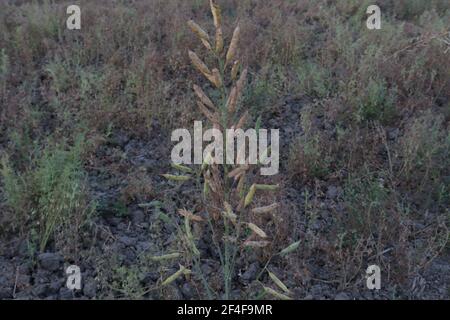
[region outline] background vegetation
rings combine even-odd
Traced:
[[[294,298],[449,298],[450,141],[450,12],[447,0],[420,0],[376,1],[382,11],[382,30],[367,30],[365,9],[372,1],[285,1],[219,0],[224,18],[224,33],[227,44],[239,19],[241,31],[240,50],[241,64],[249,67],[248,82],[243,99],[253,124],[261,114],[263,128],[281,128],[281,173],[272,180],[260,181],[282,186],[276,199],[282,206],[271,215],[258,218],[273,242],[268,250],[253,249],[246,259],[237,262],[231,298],[258,298],[269,278],[257,275],[269,257],[300,238],[301,244],[293,254],[271,260],[269,267],[291,290]],[[179,267],[177,261],[154,262],[153,256],[182,249],[177,246],[178,208],[200,209],[192,184],[172,184],[159,176],[170,169],[171,129],[192,126],[193,120],[203,119],[196,107],[192,84],[209,84],[191,67],[186,49],[205,52],[185,23],[192,18],[213,35],[209,2],[201,0],[118,1],[77,1],[82,11],[82,30],[66,30],[66,1],[8,1],[0,3],[0,252],[0,265],[13,269],[11,277],[0,281],[4,298],[24,296],[65,298],[61,290],[35,290],[42,276],[39,257],[44,251],[62,255],[65,264],[79,263],[96,289],[94,294],[77,293],[91,297],[162,298],[207,298],[198,278],[187,276],[162,289],[158,284]],[[199,236],[202,270],[215,290],[216,258],[208,247],[207,234],[193,230]],[[383,291],[367,297],[364,275],[368,264],[379,264],[383,271]],[[28,280],[17,287],[16,272],[26,263]],[[125,236],[137,241],[123,245]]]

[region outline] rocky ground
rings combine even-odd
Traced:
[[[168,170],[167,161],[170,144],[167,133],[156,126],[153,131],[153,140],[144,140],[131,137],[124,133],[115,133],[108,143],[99,148],[96,155],[97,162],[89,171],[89,183],[99,203],[98,214],[80,240],[82,244],[76,251],[76,260],[61,253],[49,251],[31,257],[26,239],[14,238],[1,244],[0,267],[0,299],[93,299],[116,298],[175,299],[197,299],[203,295],[202,288],[198,283],[198,279],[179,280],[168,290],[155,289],[162,278],[178,269],[178,263],[169,263],[162,267],[153,265],[146,257],[161,254],[176,246],[175,227],[163,220],[162,215],[173,215],[178,205],[186,206],[194,202],[192,190],[175,188],[158,175]],[[296,299],[333,299],[337,300],[414,298],[419,299],[449,299],[450,257],[448,253],[431,260],[428,267],[410,281],[410,287],[399,289],[386,280],[381,291],[371,291],[365,288],[364,269],[350,286],[343,288],[325,275],[327,271],[321,257],[308,257],[308,269],[300,283],[295,281],[287,274],[301,270],[295,270],[296,262],[288,266],[274,262],[272,270],[278,274],[283,274]],[[306,97],[288,97],[281,100],[279,105],[270,116],[267,125],[281,128],[281,164],[286,161],[288,147],[292,141],[303,129],[298,124],[301,108],[312,101]],[[238,262],[233,298],[255,298],[254,282],[265,264],[256,256]],[[335,212],[343,188],[330,184],[322,186],[323,192],[321,217],[315,223],[313,230],[326,230],[329,226],[331,212]],[[131,179],[144,179],[144,183],[151,186],[146,199],[131,200],[132,204],[124,209],[119,206],[117,200],[123,198],[130,181],[129,172],[139,172],[138,176],[132,175]],[[286,180],[284,200],[287,206],[291,204],[297,209],[292,213],[301,215],[295,219],[306,221],[301,212],[304,207],[303,189],[294,181]],[[208,277],[221,272],[218,259],[206,236],[197,243],[204,257],[202,271]],[[65,268],[74,263],[80,266],[82,273],[82,290],[76,291],[67,290]],[[282,165],[281,174],[286,176],[286,167]]]

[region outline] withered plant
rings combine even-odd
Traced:
[[[262,207],[252,206],[256,192],[275,192],[279,186],[253,183],[254,176],[250,174],[252,167],[247,161],[242,165],[217,164],[213,154],[208,153],[198,171],[179,164],[171,165],[181,173],[179,175],[165,174],[166,179],[182,182],[194,179],[202,190],[202,212],[195,213],[194,210],[180,209],[178,213],[184,217],[184,227],[182,231],[182,238],[188,255],[193,263],[193,267],[199,272],[209,298],[217,296],[200,269],[201,254],[196,245],[196,240],[191,230],[192,224],[207,224],[210,228],[212,240],[220,258],[222,273],[224,298],[229,299],[237,256],[243,247],[263,248],[269,245],[271,241],[263,226],[258,226],[250,220],[250,213],[260,215],[275,211],[278,207],[279,203],[272,203]],[[216,99],[210,98],[200,86],[194,84],[193,89],[198,99],[197,106],[212,127],[223,132],[227,129],[242,129],[246,124],[250,113],[241,106],[243,92],[247,81],[248,70],[241,65],[238,53],[240,30],[239,23],[235,28],[228,49],[224,46],[221,11],[218,5],[211,0],[210,4],[215,26],[215,36],[212,40],[206,31],[193,21],[188,21],[188,26],[195,33],[216,63],[216,67],[210,68],[194,51],[188,50],[189,57],[193,65],[212,85]],[[265,292],[278,298],[287,299],[288,296],[281,294],[270,288],[263,287]],[[270,278],[288,294],[287,288],[273,273],[269,273]],[[298,248],[298,243],[294,243],[281,253],[286,254]],[[246,151],[241,148],[232,158],[236,159]],[[261,153],[267,156],[271,147]],[[223,159],[227,158],[225,147]],[[183,275],[181,271],[177,275]]]

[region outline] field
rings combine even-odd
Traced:
[[[373,1],[216,0],[222,11],[205,0],[158,0],[76,1],[81,9],[81,30],[70,30],[66,27],[68,1],[21,1],[0,1],[0,299],[450,299],[450,8],[448,0],[378,0],[382,21],[380,30],[368,30],[366,9]],[[203,121],[203,127],[225,128],[244,114],[243,128],[280,129],[279,174],[261,177],[257,165],[243,168],[224,165],[173,165],[171,134],[177,128],[192,130],[195,121]],[[366,268],[376,264],[381,270],[381,290],[369,290],[366,285]],[[70,290],[66,285],[68,265],[80,266],[82,289]],[[199,72],[198,58],[212,69],[219,62],[218,73]],[[199,89],[219,106],[214,115],[205,96],[198,105]],[[211,50],[206,48],[203,31],[209,35]],[[223,48],[217,42],[219,29],[223,38]]]

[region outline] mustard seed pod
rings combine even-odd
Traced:
[[[228,98],[227,103],[227,109],[229,113],[233,113],[236,109],[238,101],[243,92],[243,90],[247,73],[247,69],[245,69],[241,75],[235,87],[233,87]]]
[[[222,85],[222,81],[219,70],[216,68],[215,67],[212,71],[212,74],[207,76],[208,80],[215,85],[216,88],[220,88]]]
[[[237,89],[239,97],[241,95],[245,86],[247,78],[248,73],[248,69],[246,67],[242,72],[239,78],[239,79],[236,84]]]
[[[255,208],[252,209],[252,212],[255,214],[264,214],[270,212],[274,210],[279,207],[278,203],[273,203],[273,204],[266,206]]]
[[[206,167],[212,163],[212,156],[211,152],[208,152],[207,156],[203,159],[203,162],[201,167],[201,171],[203,171]]]
[[[236,54],[238,44],[240,33],[240,29],[239,24],[238,24],[233,33],[233,34],[229,49],[228,50],[226,56],[226,60],[225,65],[228,65],[234,58]]]
[[[245,124],[247,120],[249,114],[248,109],[242,116],[239,120],[237,124],[236,125],[235,130],[241,129]]]
[[[177,271],[162,282],[161,286],[165,286],[170,284],[183,275],[186,275],[191,273],[191,271],[183,266],[181,264],[180,267],[178,271]]]
[[[208,120],[215,124],[219,124],[219,120],[217,116],[208,110],[204,104],[200,101],[197,101],[197,104],[200,110],[205,116]]]
[[[219,26],[216,30],[216,34],[215,39],[216,39],[215,48],[217,54],[220,55],[222,52],[224,48],[224,44],[222,28],[220,27]]]
[[[274,274],[268,270],[269,277],[273,280],[276,285],[286,293],[288,294],[292,293],[290,291],[284,283]]]
[[[260,228],[256,225],[252,223],[247,223],[247,226],[255,233],[259,236],[263,238],[267,238],[267,234]]]
[[[208,181],[205,180],[203,186],[203,193],[204,197],[208,196],[209,192],[209,185]]]
[[[300,245],[300,241],[298,241],[291,244],[287,247],[283,249],[280,253],[280,255],[286,255],[290,253],[295,251],[299,246]]]
[[[193,241],[193,237],[191,229],[190,222],[189,218],[185,217],[184,221],[185,223],[185,231],[188,241]]]
[[[192,173],[193,171],[192,169],[186,166],[181,165],[179,164],[171,163],[171,165],[173,168],[178,170],[181,171],[188,173]]]
[[[223,213],[225,217],[229,219],[234,223],[236,223],[237,217],[237,215],[233,213],[233,211],[231,205],[227,202],[225,200],[224,204],[225,210]]]
[[[239,181],[236,190],[239,196],[242,197],[243,195],[245,183],[246,175],[246,172],[239,177]]]
[[[239,60],[236,60],[233,64],[231,72],[231,79],[232,81],[236,80],[238,71],[239,71],[239,67],[240,65]]]
[[[248,206],[252,201],[256,191],[256,187],[254,183],[250,188],[250,189],[245,198],[244,204],[244,208]]]
[[[207,183],[207,188],[208,194],[210,190],[214,193],[218,193],[217,192],[216,186],[215,186],[213,181],[212,180],[211,174],[209,170],[209,169],[203,174],[205,182]],[[207,165],[206,163],[205,166]],[[203,168],[202,171],[204,170]]]
[[[197,247],[196,246],[194,241],[191,241],[190,245],[191,245],[192,252],[195,256],[199,257],[201,254]]]
[[[265,247],[270,244],[270,242],[265,240],[257,241],[250,241],[248,240],[243,243],[243,246],[247,247],[260,248]]]
[[[206,105],[208,107],[214,110],[216,109],[216,108],[213,103],[210,99],[204,92],[200,87],[194,84],[193,87],[194,91],[202,103]]]
[[[222,25],[221,27],[222,21],[221,11],[220,7],[211,0],[210,0],[210,4],[211,10],[213,16],[214,24],[216,31],[215,37],[216,53],[219,54],[223,51],[224,45],[223,35],[222,30]]]
[[[169,180],[183,182],[189,180],[190,178],[189,176],[181,175],[163,174],[162,175],[163,177]]]
[[[176,252],[174,253],[172,253],[159,256],[154,256],[150,258],[153,261],[158,262],[173,259],[179,258],[181,255],[180,253]]]
[[[188,20],[188,25],[191,29],[199,38],[202,42],[205,47],[209,50],[212,50],[211,46],[209,42],[209,37],[207,33],[197,24],[192,20]]]
[[[203,62],[196,54],[196,53],[190,50],[189,49],[188,54],[189,56],[193,65],[207,78],[211,77],[212,75],[211,71],[209,69]]]
[[[229,113],[233,113],[235,111],[237,104],[237,102],[238,92],[236,87],[234,87],[232,88],[227,101],[227,106],[226,106]]]
[[[185,224],[185,231],[188,244],[192,250],[192,253],[196,256],[200,256],[200,253],[198,249],[195,244],[194,238],[192,233],[191,228],[190,222],[191,220],[189,216],[185,216],[185,220],[184,218]]]
[[[271,288],[267,287],[264,286],[263,288],[265,292],[281,300],[292,300],[292,298],[291,298],[286,295],[279,293]]]
[[[240,175],[248,170],[249,166],[250,165],[246,164],[241,166],[240,166],[232,170],[228,175],[229,178],[236,178],[240,176]]]
[[[201,217],[192,213],[191,211],[183,209],[179,209],[178,212],[181,216],[183,216],[188,219],[195,222],[201,222],[205,220]]]
[[[258,161],[258,165],[262,164],[266,164],[267,159],[269,150],[270,150],[270,147],[266,147],[268,148],[265,148],[259,157]]]
[[[277,185],[258,184],[256,184],[255,187],[257,190],[268,191],[276,191],[279,187],[278,183]]]
[[[221,14],[221,10],[219,6],[212,0],[210,0],[210,6],[213,17],[214,24],[215,28],[217,28],[221,26],[222,18]]]

